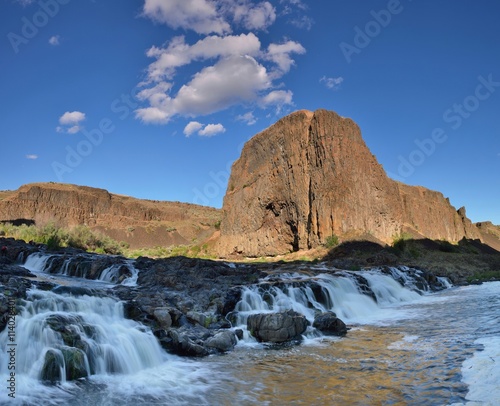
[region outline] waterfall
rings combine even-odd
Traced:
[[[138,271],[134,266],[134,260],[118,257],[106,256],[94,254],[80,254],[69,256],[70,257],[59,254],[33,253],[26,260],[22,266],[33,272],[42,272],[59,275],[83,278],[116,284],[117,283],[128,286],[137,286]]]
[[[26,375],[32,378],[51,381],[63,381],[98,374],[129,374],[143,369],[157,366],[165,360],[165,355],[152,332],[135,321],[124,318],[122,303],[110,298],[93,297],[85,295],[76,297],[33,289],[28,294],[28,299],[25,303],[22,310],[16,317],[16,336],[18,352],[16,362],[16,374]],[[2,355],[6,353],[7,329],[0,333],[2,348]],[[7,373],[6,364],[2,363],[2,373]]]
[[[348,323],[364,323],[398,317],[390,311],[390,307],[394,305],[417,300],[424,294],[431,291],[429,284],[425,281],[421,270],[405,267],[387,267],[355,272],[347,271],[339,271],[314,275],[294,273],[280,274],[273,274],[261,280],[259,284],[248,287],[243,287],[241,297],[235,308],[235,312],[232,316],[233,324],[241,328],[246,329],[246,320],[250,314],[278,312],[291,309],[304,315],[312,325],[316,314],[331,311],[335,312],[339,318]],[[439,278],[438,282],[443,288],[452,286],[446,278]]]

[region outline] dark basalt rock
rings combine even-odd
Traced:
[[[293,340],[300,339],[302,334],[306,331],[308,323],[307,319],[302,315],[294,311],[290,310],[285,312],[275,313],[261,313],[248,316],[247,327],[250,332],[258,341],[262,342],[281,343]]]
[[[61,371],[61,367],[65,366],[66,375],[64,378],[69,381],[78,379],[89,376],[85,364],[85,355],[83,351],[76,348],[65,347],[58,350],[50,349],[46,352],[44,362],[41,373],[40,378],[43,381],[49,382],[53,384],[62,380]]]
[[[338,318],[334,312],[326,312],[321,314],[316,317],[313,323],[313,327],[317,329],[326,335],[331,335],[342,336],[346,335],[348,330],[346,325],[342,320]]]

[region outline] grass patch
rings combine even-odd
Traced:
[[[82,225],[69,229],[60,228],[51,223],[44,226],[27,225],[15,226],[10,223],[0,224],[0,235],[24,241],[45,244],[49,250],[56,250],[60,248],[67,247],[77,248],[87,251],[108,254],[121,254],[124,247],[124,243],[120,243],[101,233],[92,230],[86,226]]]
[[[485,282],[489,281],[500,280],[500,270],[487,270],[489,271],[485,271],[475,272],[473,275],[468,277],[467,280],[469,283],[478,281],[481,282]]]

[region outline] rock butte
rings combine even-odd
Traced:
[[[301,110],[291,114],[255,136],[245,144],[241,156],[233,165],[223,206],[223,216],[220,239],[217,246],[220,257],[235,254],[250,256],[275,255],[314,248],[325,243],[328,237],[334,234],[343,238],[373,238],[390,243],[396,235],[406,231],[417,238],[444,239],[455,243],[463,238],[481,239],[479,231],[466,216],[464,207],[457,211],[441,193],[421,187],[407,185],[390,179],[362,139],[359,127],[350,119],[341,117],[334,112],[323,110],[313,112]]]

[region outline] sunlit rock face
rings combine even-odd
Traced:
[[[464,210],[457,211],[441,193],[419,187],[409,186],[390,179],[362,139],[359,127],[350,119],[341,117],[334,112],[323,110],[313,112],[301,110],[285,117],[247,142],[240,157],[233,165],[223,206],[223,218],[218,249],[221,256],[240,254],[250,256],[275,255],[317,247],[333,234],[343,236],[368,235],[389,243],[394,236],[404,231],[416,236],[457,241],[463,238],[480,238],[477,230],[466,217]]]

